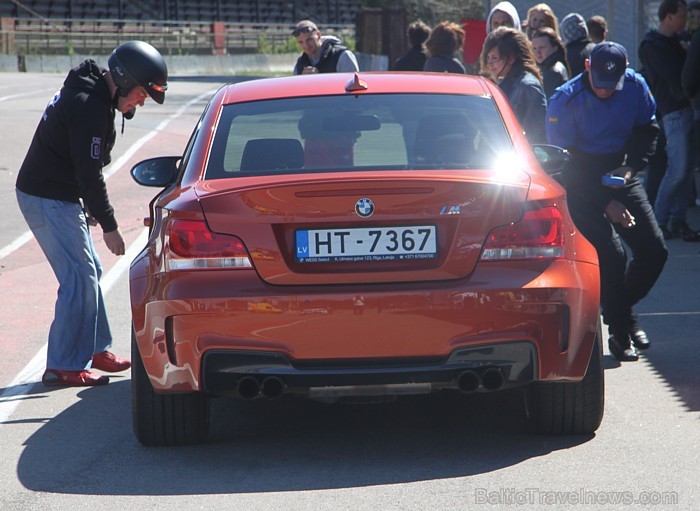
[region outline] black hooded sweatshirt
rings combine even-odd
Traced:
[[[644,69],[644,75],[657,103],[657,107],[661,116],[690,107],[690,103],[683,90],[681,82],[681,75],[686,56],[686,51],[681,45],[678,37],[668,37],[653,29],[644,38],[639,49],[639,56]]]
[[[116,137],[114,125],[115,110],[108,85],[103,75],[107,71],[99,66],[92,60],[87,60],[70,71],[61,89],[53,98],[46,108],[39,123],[24,161],[19,171],[15,187],[26,194],[80,204],[81,199],[89,212],[100,224],[104,232],[112,232],[118,228],[112,207],[109,202],[102,170],[111,160],[110,154]]]

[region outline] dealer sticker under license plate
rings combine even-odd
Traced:
[[[300,230],[295,231],[296,261],[300,263],[380,261],[428,259],[437,257],[437,230],[434,225],[416,226],[334,229]]]

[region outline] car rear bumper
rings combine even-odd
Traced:
[[[579,381],[586,372],[597,327],[599,282],[597,266],[557,260],[534,269],[532,263],[482,264],[469,278],[455,281],[336,287],[297,287],[271,286],[261,283],[253,271],[233,275],[229,272],[159,274],[148,279],[131,279],[131,292],[134,327],[141,356],[155,392],[230,392],[242,374],[254,373],[244,356],[266,355],[261,374],[284,378],[285,388],[314,388],[316,381],[306,382],[303,378],[318,377],[321,385],[356,385],[355,372],[362,381],[378,381],[383,384],[419,382],[453,387],[457,371],[472,369],[471,363],[455,364],[455,354],[500,345],[522,342],[535,347],[529,355],[535,358],[531,379],[550,381]],[[526,378],[516,369],[517,377],[504,372],[504,386]],[[479,366],[498,365],[500,354]],[[363,306],[358,308],[355,296],[363,294]],[[232,375],[229,380],[214,374]],[[263,309],[257,303],[271,304]],[[161,283],[151,279],[168,279]],[[322,373],[324,365],[330,374]]]
[[[203,355],[202,384],[203,390],[211,394],[248,398],[263,397],[274,398],[284,393],[301,394],[319,398],[366,395],[417,394],[448,388],[469,392],[499,390],[529,383],[537,377],[537,349],[531,342],[518,341],[489,344],[456,349],[446,359],[428,358],[377,360],[371,362],[360,360],[326,360],[303,363],[293,361],[281,353],[219,350],[212,350]]]

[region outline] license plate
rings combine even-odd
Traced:
[[[300,263],[382,261],[423,259],[437,258],[437,228],[432,225],[417,226],[354,228],[299,230],[295,231],[295,249],[296,261]]]

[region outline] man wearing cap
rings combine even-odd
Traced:
[[[89,58],[70,71],[62,87],[49,102],[40,120],[16,181],[16,195],[22,214],[55,273],[59,286],[54,319],[49,331],[46,369],[41,381],[47,386],[92,386],[108,384],[109,377],[95,373],[95,369],[111,373],[129,369],[130,361],[111,353],[112,338],[99,280],[103,270],[88,227],[100,225],[106,246],[114,255],[125,255],[125,244],[108,197],[102,170],[111,160],[110,154],[116,138],[114,123],[116,110],[126,118],[132,118],[137,106],[142,106],[149,96],[160,105],[164,102],[168,71],[162,56],[153,46],[141,41],[128,41],[116,48],[109,58],[107,70]]]
[[[322,36],[316,24],[309,20],[303,20],[296,25],[292,33],[303,53],[298,59],[294,69],[294,75],[321,73],[346,72],[354,72],[359,71],[358,63],[354,54],[341,44],[341,40],[334,36]]]
[[[650,291],[663,269],[668,253],[664,240],[641,182],[635,174],[644,169],[652,153],[659,129],[655,117],[656,104],[643,78],[627,66],[627,52],[623,46],[612,42],[604,42],[595,46],[585,63],[586,71],[560,87],[549,100],[547,111],[546,126],[549,143],[566,148],[571,154],[573,160],[562,176],[572,217],[579,230],[597,249],[600,265],[602,315],[611,335],[609,341],[610,352],[620,361],[638,360],[637,349],[646,349],[651,344],[633,312],[633,306]],[[621,240],[631,249],[630,264]],[[609,183],[609,176],[618,176],[618,183]]]

